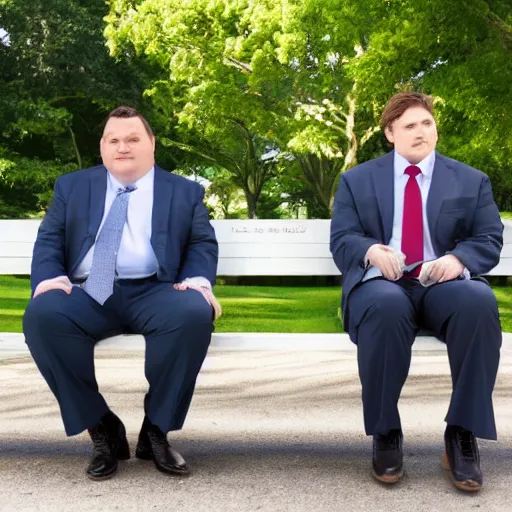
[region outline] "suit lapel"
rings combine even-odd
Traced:
[[[107,185],[107,171],[102,165],[98,170],[91,171],[90,182],[89,211],[89,215],[88,236],[91,237],[94,241],[103,217]]]
[[[159,261],[159,251],[164,248],[169,227],[170,215],[170,209],[173,190],[172,175],[155,165],[153,202],[152,217],[152,225],[151,244]]]
[[[394,209],[394,152],[391,152],[386,155],[377,161],[377,165],[372,172],[372,176],[378,205],[380,212],[382,237],[385,244],[388,244],[392,236],[392,232]]]
[[[78,266],[94,243],[101,221],[103,217],[105,202],[107,182],[107,170],[102,166],[88,171],[89,187],[88,222],[87,229],[81,242],[81,246],[78,255],[70,269],[69,275],[73,276]]]
[[[444,157],[440,154],[436,152],[435,161],[430,188],[427,200],[427,217],[433,248],[436,255],[440,255],[439,243],[438,245],[436,228],[443,202],[447,195],[457,189],[457,184],[451,169],[446,163]]]

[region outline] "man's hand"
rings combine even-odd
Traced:
[[[428,282],[429,284],[440,283],[456,279],[464,273],[464,266],[460,260],[455,256],[450,254],[441,257],[423,266],[420,275],[420,282]]]
[[[58,277],[41,281],[36,288],[33,297],[34,298],[41,294],[51,290],[58,289],[63,290],[65,293],[70,294],[72,290],[72,284],[67,276],[58,276]]]
[[[180,283],[177,283],[172,286],[179,291],[183,291],[188,289],[192,289],[200,292],[208,303],[213,309],[215,314],[214,315],[215,319],[219,318],[222,314],[222,308],[220,304],[216,298],[213,293],[209,288],[205,286],[201,286],[194,283],[191,283],[185,280]]]
[[[393,281],[395,281],[401,278],[403,274],[402,267],[403,263],[396,252],[388,246],[379,244],[373,244],[368,250],[365,259],[373,266],[380,270],[384,278]]]

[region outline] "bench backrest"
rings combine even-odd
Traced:
[[[212,221],[219,243],[219,258],[218,276],[276,275],[283,276],[339,275],[339,271],[334,264],[329,249],[329,238],[330,220],[218,220]],[[31,255],[40,220],[0,220],[0,274],[30,274]],[[492,270],[488,275],[505,276],[512,276],[512,221],[504,220],[505,228],[504,238],[505,242],[499,265]]]

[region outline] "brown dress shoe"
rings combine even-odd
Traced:
[[[401,429],[394,429],[385,434],[376,434],[373,438],[373,450],[372,473],[374,477],[379,481],[386,484],[395,484],[400,480],[403,474],[403,437]]]
[[[442,459],[443,468],[448,471],[451,481],[458,489],[469,492],[475,492],[480,490],[483,482],[482,472],[480,468],[480,456],[477,441],[473,433],[458,426],[448,425],[444,434],[445,446],[445,452]]]

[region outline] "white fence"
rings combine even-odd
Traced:
[[[313,275],[338,275],[339,271],[334,264],[329,249],[330,220],[218,220],[213,222],[219,244],[219,260],[218,275],[223,276],[266,275],[286,276]],[[31,255],[40,220],[0,220],[0,274],[30,274]],[[505,227],[504,237],[505,241],[499,265],[492,270],[489,275],[512,276],[512,221],[504,221]]]

